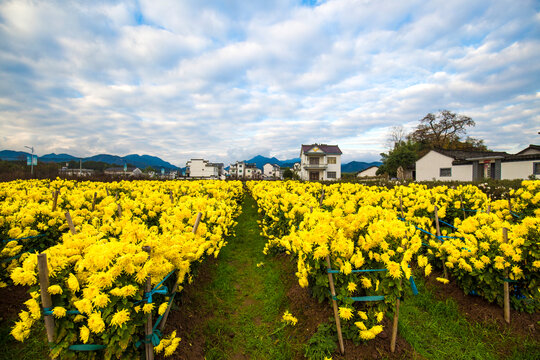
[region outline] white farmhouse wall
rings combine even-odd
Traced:
[[[540,152],[539,150],[535,149],[528,149],[520,153],[520,155],[526,155],[539,154]]]
[[[472,165],[459,165],[453,166],[452,164],[453,158],[446,156],[434,151],[431,151],[416,162],[416,181],[429,181],[433,180],[444,181],[472,181]],[[440,168],[451,168],[452,176],[446,177],[447,176],[440,177]]]
[[[263,171],[264,175],[269,176],[273,176],[273,172],[274,168],[272,164],[268,163],[263,166]]]
[[[376,172],[378,169],[378,167],[371,167],[362,171],[357,174],[357,177],[372,177],[376,176]]]
[[[443,179],[457,181],[472,181],[473,179],[473,165],[471,164],[467,164],[465,165],[454,165],[452,168],[452,175],[451,179],[449,178],[440,178]]]
[[[503,180],[522,179],[526,179],[533,174],[533,164],[540,161],[536,160],[530,160],[529,161],[501,162],[501,179]]]
[[[326,156],[325,156],[323,162],[328,165],[327,166],[326,171],[324,171],[324,180],[330,180],[332,181],[337,180],[341,178],[341,155],[337,155],[331,154]],[[336,159],[336,164],[328,164],[328,160],[326,159],[329,157],[335,157]],[[328,172],[336,172],[336,177],[334,178],[328,178],[327,176]]]
[[[188,162],[190,171],[189,176],[192,177],[205,177],[210,175],[207,175],[205,170],[207,162],[205,160],[199,159],[193,159]]]

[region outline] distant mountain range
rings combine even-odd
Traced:
[[[104,154],[100,154],[90,157],[82,158],[82,162],[90,161],[101,162],[117,166],[122,166],[127,163],[139,168],[144,169],[150,166],[156,169],[178,170],[186,168],[180,168],[155,156],[133,154],[122,157],[114,155]],[[271,158],[258,155],[248,160],[244,160],[248,163],[254,163],[261,170],[266,163],[276,164],[282,167],[287,167],[292,168],[295,163],[300,162],[300,158],[296,158],[285,160],[279,160],[273,156]],[[372,166],[380,166],[382,162],[364,162],[352,161],[341,166],[342,173],[351,173],[360,171]],[[39,162],[50,162],[63,163],[71,161],[79,161],[81,158],[66,154],[58,154],[52,153],[37,157]],[[0,160],[16,161],[21,160],[25,162],[30,153],[20,151],[2,150],[0,153]]]
[[[58,154],[52,153],[37,157],[39,162],[51,162],[62,163],[72,161],[77,161],[81,160],[85,162],[89,161],[102,162],[113,165],[122,166],[127,163],[139,168],[144,169],[150,166],[157,169],[163,168],[169,170],[179,170],[178,167],[157,157],[148,155],[141,155],[133,154],[122,157],[114,155],[105,154],[101,154],[89,157],[81,158],[66,154]],[[26,157],[30,155],[30,153],[17,151],[5,150],[0,151],[0,159],[4,160],[13,161],[21,160],[25,161]]]
[[[294,163],[302,161],[300,158],[295,158],[287,160],[279,160],[274,157],[270,158],[258,155],[245,162],[250,163],[255,163],[258,168],[262,169],[266,163],[276,164],[282,167],[286,167],[293,168]],[[341,165],[341,173],[352,173],[360,171],[372,166],[379,166],[383,163],[377,161],[375,162],[363,162],[353,161]]]

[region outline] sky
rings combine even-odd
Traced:
[[[445,109],[470,117],[477,123],[466,134],[483,140],[490,149],[515,153],[540,140],[540,1],[455,0],[450,1],[288,0],[258,1],[233,0],[177,1],[151,0],[125,1],[0,1],[0,149],[24,151],[24,146],[34,146],[36,154],[63,153],[84,157],[105,153],[116,155],[143,154],[154,155],[181,167],[191,158],[202,158],[226,164],[258,155],[274,156],[281,160],[298,157],[301,144],[323,143],[340,145],[343,161],[378,161],[387,147],[388,133],[397,125],[411,132],[425,115]]]

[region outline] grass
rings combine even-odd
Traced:
[[[301,350],[290,343],[287,337],[287,330],[283,328],[280,319],[287,306],[287,299],[279,266],[270,258],[266,258],[262,253],[266,241],[260,234],[260,230],[256,221],[258,216],[256,206],[252,197],[248,195],[245,199],[236,230],[237,235],[229,239],[229,244],[221,250],[213,281],[205,291],[207,297],[205,305],[213,309],[215,316],[208,321],[205,331],[206,345],[206,360],[236,358],[263,359],[292,359],[295,353]],[[260,268],[256,265],[260,263],[265,263]]]
[[[25,360],[48,359],[48,354],[47,341],[43,324],[41,323],[34,326],[29,338],[23,343],[16,340],[11,336],[10,332],[13,325],[13,321],[2,320],[0,327],[0,349],[4,349],[0,353],[0,360],[13,360],[11,359]]]
[[[409,296],[400,306],[399,332],[412,346],[417,352],[427,359],[528,359],[537,359],[540,353],[537,342],[529,338],[523,338],[514,334],[509,330],[502,331],[495,323],[473,323],[468,321],[459,312],[457,303],[451,299],[440,301],[425,287],[423,281],[416,281],[420,292],[418,296]]]

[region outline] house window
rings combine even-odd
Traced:
[[[237,172],[242,173],[242,169],[241,169]]]
[[[537,163],[533,163],[533,174],[536,175],[540,175],[540,162],[535,162]]]
[[[310,157],[309,160],[309,164],[312,165],[319,165],[319,157]]]
[[[440,168],[440,177],[452,177],[451,168]]]
[[[336,164],[336,158],[334,157],[328,157],[327,160],[328,160],[328,164]]]
[[[331,179],[335,179],[336,177],[336,172],[334,171],[331,171],[327,172],[327,178]]]

